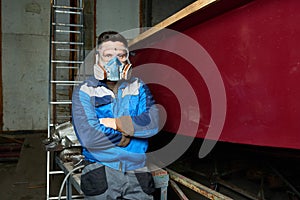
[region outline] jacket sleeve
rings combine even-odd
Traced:
[[[104,149],[114,147],[120,142],[122,136],[120,132],[106,127],[100,123],[97,117],[95,109],[95,104],[92,102],[95,98],[92,93],[92,89],[90,86],[90,90],[84,89],[82,88],[88,88],[87,84],[82,84],[74,89],[72,99],[72,119],[75,131],[76,134],[82,146],[87,148],[98,149]]]
[[[129,135],[134,137],[143,138],[147,138],[152,136],[158,133],[159,127],[159,113],[152,95],[149,89],[144,83],[140,81],[139,93],[138,114],[137,116],[124,116],[116,119],[116,121],[117,129],[124,133],[125,135]]]

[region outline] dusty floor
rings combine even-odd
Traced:
[[[1,200],[38,200],[45,199],[46,177],[46,153],[43,148],[41,141],[45,138],[45,134],[29,134],[31,135],[26,135],[18,161],[4,161],[0,162],[0,175],[1,179],[0,186],[0,192]]]
[[[233,183],[241,188],[246,187],[247,191],[252,191],[248,189],[254,189],[254,194],[258,195],[261,177],[265,178],[264,186],[272,186],[272,189],[265,190],[265,199],[272,200],[298,200],[297,193],[300,188],[300,174],[299,170],[300,164],[300,158],[293,161],[289,158],[281,159],[277,156],[274,160],[278,170],[285,173],[285,177],[292,182],[295,189],[288,187],[274,174],[264,168],[256,168],[267,160],[265,156],[261,155],[261,152],[248,154],[244,152],[241,157],[241,151],[234,148],[228,151],[228,146],[221,145],[216,150],[215,155],[211,155],[206,159],[202,160],[196,159],[192,154],[198,151],[192,150],[191,156],[189,152],[175,163],[168,167],[186,176],[195,180],[204,180],[203,184],[207,181],[209,177],[204,178],[200,173],[207,171],[206,176],[215,170],[215,161],[219,162],[219,172],[231,171],[241,168],[237,173],[223,176],[223,180],[219,181],[220,192],[230,194],[236,198],[233,198],[239,200],[250,199],[235,195],[223,185],[227,183]],[[46,152],[41,141],[46,138],[46,134],[28,134],[24,139],[20,153],[19,159],[14,161],[0,161],[0,200],[46,200]],[[205,199],[198,194],[178,184],[187,196],[192,200],[196,200]],[[168,199],[173,200],[180,199],[169,185],[168,192]],[[51,187],[55,189],[54,194],[56,194],[59,189],[63,176],[53,181],[54,186]],[[249,168],[250,164],[254,166]],[[240,179],[246,177],[242,180]]]

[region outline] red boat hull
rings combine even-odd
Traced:
[[[241,3],[233,9],[226,8],[222,5],[213,5],[205,10],[197,12],[169,26],[168,27],[181,32],[194,40],[205,49],[219,71],[224,86],[226,111],[219,138],[207,138],[227,142],[263,146],[296,149],[300,149],[300,11],[300,0],[262,0]],[[174,69],[187,79],[195,93],[199,106],[199,124],[196,137],[205,138],[208,130],[212,125],[213,101],[207,77],[200,73],[185,59],[172,53],[156,49],[146,49],[138,51],[131,59],[136,67],[148,63],[158,63],[169,66]],[[175,133],[187,135],[190,134],[178,132],[179,123],[183,115],[176,95],[165,86],[157,84],[149,84],[156,100],[159,104],[163,105],[167,113],[167,120],[164,126],[164,130]],[[172,38],[157,39],[157,43],[163,46],[177,46]],[[161,74],[166,80],[168,79],[168,74]],[[214,6],[218,7],[219,11],[217,14]],[[194,120],[189,116],[186,120]]]

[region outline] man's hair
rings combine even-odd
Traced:
[[[101,33],[98,38],[97,43],[98,49],[102,43],[108,41],[116,42],[117,41],[121,42],[126,46],[124,47],[128,47],[128,43],[124,36],[123,36],[117,32],[113,31],[108,31]]]

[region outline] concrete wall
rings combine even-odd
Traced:
[[[139,4],[140,0],[97,0],[96,5],[96,32],[97,36],[104,31],[111,30],[120,32],[124,32],[133,29],[139,28],[140,25],[139,20],[139,15],[140,11]],[[129,35],[124,36],[128,39],[135,37],[138,33],[133,33]]]
[[[49,39],[49,32],[50,0],[40,0],[36,1],[30,0],[2,0],[2,56],[3,112],[4,131],[9,130],[45,130],[47,127],[47,103],[48,97]]]

